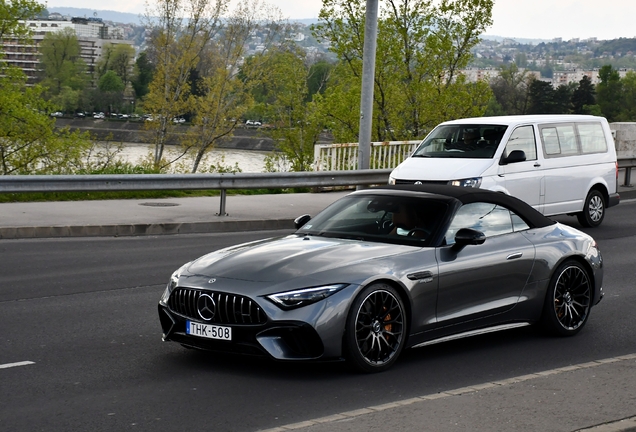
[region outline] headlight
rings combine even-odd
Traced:
[[[160,300],[160,303],[167,304],[169,298],[172,291],[176,288],[178,284],[179,278],[184,269],[190,264],[190,261],[181,267],[172,274],[164,292]]]
[[[449,185],[455,186],[479,188],[481,184],[482,180],[482,178],[478,177],[474,178],[472,178],[457,180],[453,180],[449,182]]]
[[[388,182],[389,185],[395,185],[396,183],[396,179],[390,176]]]
[[[274,294],[265,297],[282,309],[287,310],[298,308],[317,302],[326,298],[345,288],[348,284],[336,284],[326,286],[316,287],[297,290]]]

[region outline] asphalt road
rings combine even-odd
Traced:
[[[636,202],[626,202],[610,210],[602,227],[588,231],[596,237],[605,260],[605,299],[593,310],[586,328],[573,339],[547,338],[528,328],[503,332],[407,351],[390,371],[372,376],[354,374],[343,363],[315,364],[276,363],[255,358],[213,355],[185,349],[174,343],[162,343],[156,305],[171,272],[183,263],[206,252],[240,242],[286,232],[262,232],[148,237],[0,240],[0,365],[28,362],[35,363],[0,369],[0,431],[202,431],[255,431],[365,407],[570,365],[636,352],[636,327],[633,322],[636,294],[633,289],[636,224]],[[575,218],[561,216],[558,220],[578,226]]]

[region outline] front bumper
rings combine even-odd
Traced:
[[[182,315],[170,310],[167,306],[159,303],[159,316],[163,332],[163,340],[177,342],[185,346],[212,351],[253,355],[265,355],[277,360],[314,360],[323,357],[325,351],[321,338],[313,327],[307,323],[294,321],[279,321],[275,322],[270,320],[263,324],[251,325],[229,325],[232,329],[232,341],[210,339],[186,334],[186,321],[188,320],[206,324],[206,322]]]

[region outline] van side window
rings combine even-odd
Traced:
[[[603,129],[600,123],[577,123],[577,127],[581,143],[582,153],[603,153],[607,152],[607,144],[603,130]]]
[[[564,124],[560,125],[540,127],[541,135],[546,155],[551,156],[565,156],[578,154],[578,148],[574,126],[571,124]]]
[[[536,160],[537,158],[535,134],[534,136],[533,126],[522,126],[515,129],[508,140],[504,154],[506,158],[513,150],[520,150],[524,151],[527,160]]]
[[[459,209],[455,215],[445,235],[446,244],[453,244],[455,241],[455,236],[458,230],[462,228],[472,228],[482,232],[488,237],[510,233],[529,229],[529,227],[518,215],[507,208],[496,204],[484,202],[467,203]]]

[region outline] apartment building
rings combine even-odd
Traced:
[[[526,71],[526,74],[532,76],[536,79],[542,80],[551,83],[554,88],[572,83],[579,83],[585,76],[589,78],[592,84],[596,85],[600,82],[599,73],[599,69],[573,69],[562,71],[554,71],[552,78],[542,78],[540,72],[536,71]],[[469,67],[460,72],[467,77],[468,82],[487,81],[488,82],[499,75],[499,69],[495,68],[483,68]],[[626,74],[631,70],[622,68],[618,70],[620,78],[624,78]]]
[[[40,61],[39,46],[47,33],[60,31],[66,28],[72,29],[77,36],[81,51],[80,55],[86,64],[89,73],[93,72],[97,63],[102,55],[103,47],[108,44],[125,44],[132,45],[131,41],[123,40],[121,33],[117,32],[110,33],[109,28],[100,18],[82,18],[76,17],[72,18],[64,17],[59,14],[51,14],[48,19],[25,20],[25,24],[32,32],[31,41],[26,42],[13,38],[6,38],[0,42],[0,49],[4,55],[4,61],[10,65],[21,68],[28,77],[28,84],[32,84],[37,80],[40,69]]]

